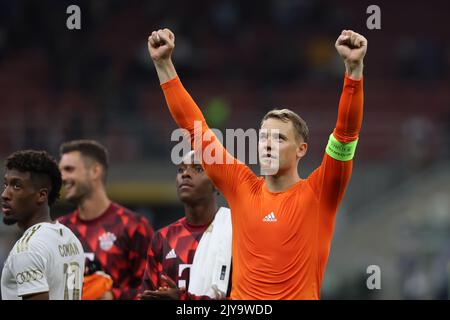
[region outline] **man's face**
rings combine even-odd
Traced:
[[[1,195],[2,203],[3,221],[6,225],[10,225],[26,221],[38,210],[39,206],[38,200],[39,198],[39,190],[33,183],[30,172],[23,172],[13,169],[11,170],[7,170],[4,177],[4,187]]]
[[[77,204],[84,198],[90,194],[93,188],[92,185],[92,177],[90,167],[79,151],[74,151],[63,154],[59,163],[59,168],[61,172],[63,184],[65,191],[65,199],[73,202]]]
[[[297,160],[305,154],[306,150],[306,143],[297,141],[294,127],[291,121],[285,122],[275,118],[269,118],[262,123],[258,144],[259,158],[262,171],[277,175],[282,174],[289,168],[297,165]]]
[[[214,187],[200,164],[193,164],[193,155],[192,158],[187,160],[184,160],[183,163],[178,166],[177,171],[176,181],[178,196],[182,202],[193,203],[212,195],[211,194],[214,192]]]

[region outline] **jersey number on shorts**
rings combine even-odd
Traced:
[[[64,263],[64,280],[65,284],[64,295],[64,300],[80,300],[80,266],[77,262],[70,263]],[[72,291],[72,299],[69,298],[69,292]]]

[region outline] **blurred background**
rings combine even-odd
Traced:
[[[300,175],[305,178],[321,161],[328,136],[334,127],[344,71],[343,63],[335,52],[334,43],[342,29],[353,29],[369,39],[368,53],[365,59],[365,114],[351,181],[337,217],[335,235],[322,289],[323,299],[449,299],[450,293],[450,30],[448,22],[450,3],[446,1],[386,1],[262,0],[257,2],[226,0],[178,1],[125,1],[121,0],[69,1],[18,1],[0,1],[0,154],[4,159],[15,150],[27,148],[46,149],[57,158],[59,145],[66,140],[84,138],[96,139],[109,148],[111,160],[108,191],[112,199],[147,216],[157,230],[183,216],[183,207],[177,199],[175,184],[176,169],[170,159],[171,149],[177,143],[170,140],[172,130],[177,128],[168,111],[147,48],[147,37],[153,30],[169,26],[176,35],[175,64],[182,81],[204,112],[212,128],[258,128],[261,117],[271,108],[292,108],[308,122],[311,133],[309,153],[300,166]],[[0,261],[2,265],[19,234],[17,229],[0,224]],[[371,3],[381,7],[381,30],[368,30],[366,9]],[[81,30],[68,30],[66,8],[73,3],[81,8]],[[368,290],[366,268],[377,264],[381,270],[381,290]],[[70,212],[71,205],[61,201],[54,209],[54,217]]]

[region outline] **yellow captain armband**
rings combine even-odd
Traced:
[[[326,149],[326,153],[331,157],[337,160],[342,161],[348,161],[353,159],[355,153],[358,140],[353,141],[345,143],[338,141],[331,133]]]

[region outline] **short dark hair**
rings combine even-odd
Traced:
[[[296,138],[303,138],[303,142],[308,142],[309,135],[309,131],[308,127],[306,123],[298,114],[293,111],[289,109],[275,109],[268,112],[262,119],[261,124],[262,125],[264,121],[270,118],[274,118],[286,122],[290,121],[293,125],[296,133]]]
[[[62,178],[57,163],[46,151],[26,150],[23,150],[12,153],[6,160],[6,168],[9,170],[17,170],[23,172],[30,172],[31,179],[35,185],[40,187],[49,183],[48,204],[50,207],[60,196],[60,191],[62,183]]]
[[[104,172],[103,181],[106,181],[106,174],[108,169],[109,163],[109,157],[107,149],[103,145],[98,142],[94,140],[88,140],[85,139],[81,140],[76,140],[70,141],[63,143],[60,147],[60,156],[64,155],[64,154],[76,151],[80,152],[82,156],[87,157],[99,163],[104,168]]]

